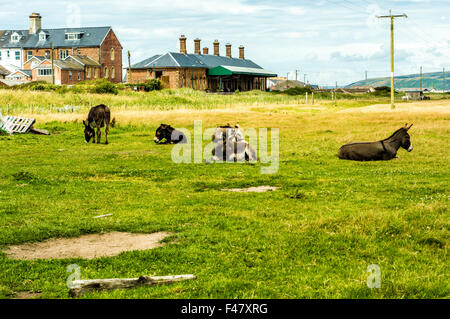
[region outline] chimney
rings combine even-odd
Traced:
[[[194,52],[195,54],[199,54],[200,56],[201,52],[201,48],[200,44],[201,40],[197,38],[198,39],[194,39]]]
[[[204,47],[203,49],[203,53],[204,55],[208,55],[209,53],[209,48],[208,47]]]
[[[179,39],[180,43],[180,53],[187,54],[186,45],[186,37],[183,35],[181,35]]]
[[[214,50],[214,55],[219,56],[220,54],[219,50],[219,46],[220,44],[218,40],[216,40],[213,42]]]
[[[226,56],[230,58],[232,57],[231,52],[231,45],[232,44],[228,43],[226,45]]]
[[[244,46],[241,45],[239,48],[239,58],[241,59],[245,59],[244,52]]]
[[[34,34],[41,29],[42,25],[41,23],[41,19],[42,19],[39,13],[33,13],[29,16],[30,22],[30,27],[29,32],[30,34]]]

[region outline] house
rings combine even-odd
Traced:
[[[87,56],[77,55],[73,56],[69,55],[64,60],[53,60],[54,77],[52,73],[52,61],[49,59],[44,59],[36,66],[32,70],[32,77],[34,81],[44,81],[50,83],[54,83],[58,85],[64,84],[71,85],[75,84],[81,81],[98,78],[101,71],[101,65],[97,62]]]
[[[409,90],[405,91],[405,96],[402,97],[403,100],[412,101],[417,101],[426,100],[430,98],[425,96],[424,95],[422,90],[412,89],[413,90]]]
[[[19,69],[6,76],[6,79],[10,80],[14,80],[25,83],[28,82],[30,82],[32,78],[32,74],[31,70],[25,70]]]
[[[76,28],[42,29],[42,18],[39,13],[34,13],[29,16],[30,25],[28,30],[6,30],[0,31],[0,64],[4,66],[14,66],[18,69],[27,70],[32,70],[39,65],[45,60],[64,61],[68,56],[77,57],[86,57],[95,62],[95,69],[97,73],[97,78],[104,78],[117,83],[122,82],[122,47],[117,37],[111,27],[88,27]],[[87,72],[79,78],[93,79],[93,74],[88,74],[89,67],[85,67],[83,72]],[[65,77],[63,76],[60,84],[70,84],[64,82]],[[71,83],[76,83],[76,81],[68,81]],[[63,62],[58,62],[62,66]],[[78,78],[77,74],[74,78]]]
[[[191,88],[199,90],[233,92],[237,90],[241,91],[256,90],[266,90],[266,78],[276,76],[273,72],[267,71],[252,61],[244,58],[244,46],[239,46],[239,58],[232,58],[231,44],[226,44],[226,56],[220,56],[220,44],[217,39],[213,44],[214,50],[213,54],[209,54],[209,48],[204,48],[201,53],[200,39],[194,39],[194,54],[187,53],[186,46],[186,38],[183,34],[179,39],[180,47],[180,52],[170,52],[153,56],[131,66],[127,82],[132,83],[141,83],[150,79],[161,79],[164,88]]]

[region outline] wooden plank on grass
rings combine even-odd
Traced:
[[[143,286],[148,286],[168,284],[181,281],[196,279],[195,275],[189,274],[185,275],[161,276],[142,276],[138,278],[124,278],[102,279],[80,280],[76,280],[72,282],[73,288],[70,289],[69,294],[73,297],[77,297],[90,292],[103,290],[124,289],[128,289]]]

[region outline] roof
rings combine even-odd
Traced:
[[[32,75],[32,70],[29,70],[19,69],[14,72],[9,75],[12,76],[17,73],[21,73],[26,76],[29,77],[33,76]]]
[[[9,70],[0,65],[0,75],[7,75],[11,73]]]
[[[92,66],[101,67],[101,65],[97,62],[88,56],[82,55],[73,55],[69,56],[65,59],[71,58],[80,63],[87,66]]]
[[[187,54],[171,52],[161,55],[156,55],[150,58],[144,60],[131,66],[131,69],[159,68],[163,67],[184,68],[204,68],[209,69],[224,65],[227,66],[262,69],[262,68],[251,60],[235,58],[230,58],[225,56],[221,56],[197,54]]]
[[[63,60],[55,60],[53,61],[55,66],[63,70],[80,70],[80,71],[84,70],[84,66],[78,62],[75,61],[71,59],[67,59]]]
[[[233,74],[250,75],[258,76],[271,77],[275,76],[277,75],[267,70],[260,68],[241,67],[235,66],[230,66],[224,65],[226,66],[218,66],[214,68],[209,69],[208,71],[208,75],[235,75]]]
[[[11,86],[23,84],[23,82],[19,80],[7,79],[0,79],[0,81],[3,85],[7,86]]]
[[[6,30],[0,31],[0,48],[21,48],[25,49],[30,48],[51,48],[51,43],[53,43],[54,48],[63,47],[95,47],[100,46],[111,28],[109,25],[104,27],[67,28],[55,29],[42,29],[33,34],[29,34],[29,30]],[[65,33],[83,33],[82,39],[70,40],[65,40]],[[17,42],[11,42],[11,35],[17,32],[20,36],[20,40]],[[39,33],[42,31],[47,34],[46,40],[39,41]]]

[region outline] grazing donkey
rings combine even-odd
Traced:
[[[102,104],[91,108],[88,117],[87,121],[83,121],[85,128],[84,132],[85,134],[85,142],[88,143],[92,137],[95,144],[95,131],[94,129],[96,125],[97,131],[97,144],[100,144],[101,132],[101,127],[104,126],[105,128],[105,144],[108,144],[108,136],[110,121],[110,108]]]
[[[187,142],[186,136],[180,131],[175,129],[169,125],[165,124],[160,124],[160,125],[156,131],[154,139],[154,142],[158,144],[176,144],[180,143],[182,144],[186,144]]]
[[[397,150],[401,147],[410,152],[413,150],[408,131],[413,125],[412,123],[409,127],[406,123],[405,126],[394,132],[389,138],[375,142],[366,142],[350,143],[342,146],[338,152],[338,157],[341,159],[360,161],[368,161],[389,160],[396,158]]]

